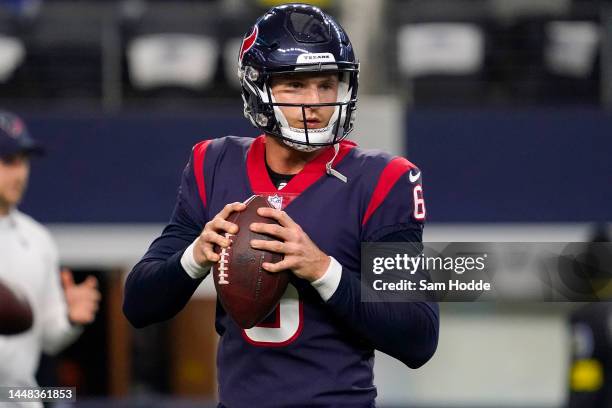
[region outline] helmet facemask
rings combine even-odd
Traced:
[[[243,98],[245,106],[245,116],[250,119],[253,125],[261,129],[265,132],[281,139],[289,146],[299,151],[312,151],[338,143],[352,131],[356,108],[358,65],[352,64],[342,67],[337,64],[313,64],[304,66],[298,66],[291,70],[263,72],[249,66],[240,69],[240,74],[243,91]],[[298,73],[310,73],[314,74],[329,73],[339,73],[338,94],[335,102],[311,104],[291,103],[281,103],[275,99],[271,89],[271,81],[276,75],[295,74]],[[334,111],[325,127],[319,128],[309,128],[306,119],[306,109],[326,106],[334,106]],[[290,126],[280,107],[301,107],[303,127],[298,128]]]

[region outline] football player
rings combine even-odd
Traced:
[[[421,242],[425,213],[420,170],[404,158],[360,149],[346,138],[353,128],[356,108],[359,66],[347,34],[335,20],[313,5],[291,4],[272,8],[249,29],[239,52],[239,68],[245,116],[264,133],[256,139],[230,136],[201,142],[195,146],[185,169],[172,219],[128,277],[123,311],[134,326],[141,327],[167,319],[180,311],[219,258],[212,246],[228,247],[226,233],[235,234],[239,228],[226,220],[232,212],[245,210],[242,202],[254,194],[266,195],[277,208],[261,208],[258,214],[276,220],[281,226],[253,223],[250,230],[276,237],[276,241],[252,240],[251,246],[284,254],[282,262],[262,265],[270,273],[290,269],[294,276],[275,313],[270,314],[272,321],[244,330],[237,326],[218,303],[215,327],[220,337],[217,359],[220,407],[351,406],[373,406],[377,391],[373,383],[374,349],[380,350],[417,369],[432,357],[438,341],[439,313],[436,303],[416,302],[408,303],[362,302],[360,283],[360,242],[389,241]]]

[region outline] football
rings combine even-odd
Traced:
[[[12,335],[21,333],[30,329],[33,323],[33,316],[31,308],[27,300],[14,289],[0,279],[0,335]]]
[[[288,270],[278,273],[270,273],[262,268],[262,263],[267,262],[275,263],[283,260],[283,254],[254,249],[250,245],[251,239],[274,240],[272,237],[250,231],[250,224],[255,222],[264,223],[277,223],[275,220],[259,216],[256,211],[262,207],[273,207],[264,196],[255,195],[244,202],[247,206],[243,212],[233,212],[227,220],[239,225],[239,231],[236,235],[226,234],[232,244],[227,248],[222,249],[216,245],[215,250],[221,258],[213,268],[213,275],[215,287],[221,303],[226,311],[240,327],[245,329],[252,328],[263,320],[275,308],[288,285],[290,275]]]

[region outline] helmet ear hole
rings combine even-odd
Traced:
[[[262,113],[258,113],[256,116],[256,121],[258,125],[263,127],[267,127],[269,123],[268,117],[266,115]]]

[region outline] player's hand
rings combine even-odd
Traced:
[[[75,284],[72,273],[69,269],[65,268],[61,270],[61,280],[68,308],[68,313],[71,323],[80,325],[84,325],[93,322],[99,307],[99,303],[101,298],[101,294],[98,290],[98,280],[93,276],[89,276],[80,284]]]
[[[238,232],[239,228],[236,224],[232,223],[227,220],[231,213],[237,211],[243,211],[246,207],[245,203],[236,202],[228,204],[211,220],[206,224],[202,232],[198,238],[194,247],[194,258],[197,263],[203,267],[211,266],[220,260],[219,255],[214,252],[213,248],[215,244],[223,248],[230,246],[231,242],[224,234],[230,234],[234,235]]]
[[[261,249],[284,254],[284,259],[276,263],[263,262],[262,267],[270,272],[278,272],[289,269],[297,276],[310,282],[317,280],[324,275],[330,264],[330,257],[320,250],[296,222],[291,219],[284,211],[263,207],[258,209],[258,214],[275,220],[281,225],[261,223],[253,223],[250,227],[251,231],[276,237],[279,241],[251,240],[251,246],[256,249]]]

